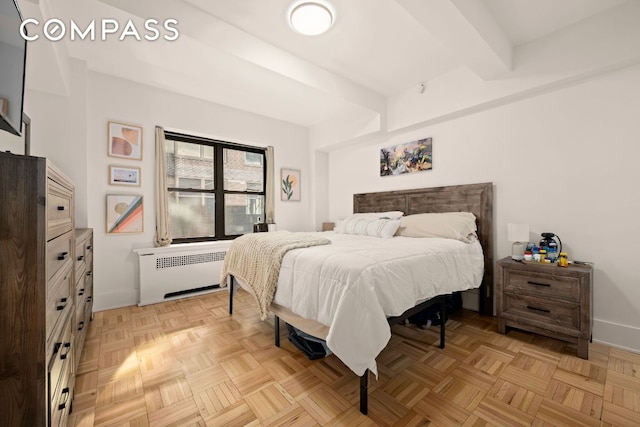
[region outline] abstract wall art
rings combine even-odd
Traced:
[[[398,175],[408,173],[418,172],[432,169],[432,138],[426,138],[381,149],[380,154],[380,176]]]
[[[142,146],[143,128],[138,126],[115,122],[110,121],[108,124],[108,156],[137,160],[142,160]]]
[[[143,195],[115,194],[108,194],[106,197],[106,230],[108,234],[125,233],[139,233],[143,232]]]

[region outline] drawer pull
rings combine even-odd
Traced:
[[[85,248],[88,250],[92,250],[92,246],[90,245],[89,245]]]
[[[57,210],[59,211],[63,211],[67,209],[66,208],[65,206],[57,206]]]
[[[68,401],[70,393],[70,389],[67,387],[65,387],[62,391],[62,393],[60,394],[64,395],[66,394],[64,401],[58,405],[58,410],[64,410]]]
[[[85,323],[86,322],[82,321],[79,324],[78,331],[82,331],[84,329]]]
[[[70,351],[71,347],[71,343],[69,342],[70,343],[65,343],[63,347],[68,350],[66,352],[62,352],[60,355],[60,360],[65,360],[67,357]]]
[[[80,255],[82,256],[78,256],[77,260],[80,261],[84,260],[84,256]]]
[[[86,276],[90,277],[91,275],[92,277],[92,271],[87,271],[86,274]]]
[[[92,296],[88,296],[86,300],[87,304],[88,303],[92,302]]]
[[[550,310],[533,306],[527,305],[527,309],[537,311],[546,313],[550,313]]]
[[[78,291],[78,296],[83,296],[84,294],[85,289],[83,288]]]
[[[68,302],[68,298],[63,298],[60,300],[60,304],[56,306],[57,311],[61,311],[62,310],[67,306]]]
[[[542,283],[529,281],[527,283],[532,285],[548,287],[551,287],[551,285],[546,283]]]
[[[68,257],[69,253],[67,252],[63,252],[58,256],[58,260],[64,260]]]

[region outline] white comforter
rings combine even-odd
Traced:
[[[449,239],[396,237],[389,239],[322,232],[333,244],[289,251],[284,257],[273,302],[290,309],[299,316],[317,321],[329,327],[327,345],[356,375],[362,375],[368,367],[377,376],[376,357],[386,345],[391,335],[386,317],[399,315],[419,302],[439,295],[479,287],[483,274],[483,259],[482,248],[478,242],[468,244]]]

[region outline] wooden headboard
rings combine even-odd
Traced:
[[[480,295],[479,308],[481,313],[488,315],[493,315],[493,215],[492,208],[493,202],[492,183],[471,184],[406,190],[358,194],[354,194],[354,213],[378,212],[396,210],[401,210],[407,215],[421,213],[435,213],[464,211],[473,213],[476,217],[478,238],[483,248],[484,256],[484,275],[482,283],[479,289]]]

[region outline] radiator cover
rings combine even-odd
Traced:
[[[139,300],[137,304],[141,306],[215,291],[220,289],[219,280],[224,258],[231,241],[180,245],[174,245],[167,248],[154,248],[138,249],[134,251],[138,254],[139,268]]]

